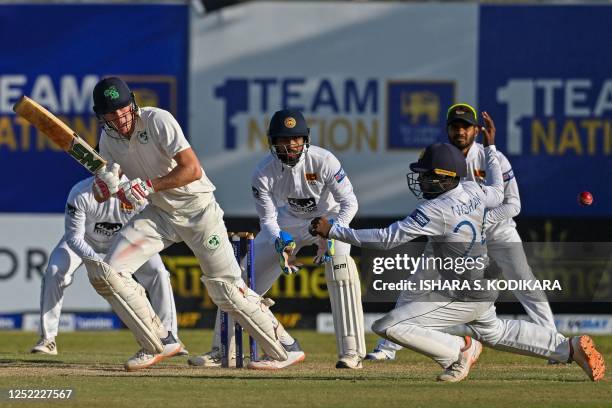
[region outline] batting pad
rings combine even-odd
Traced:
[[[240,280],[235,283],[224,281],[208,279],[204,277],[207,289],[213,301],[222,311],[226,312],[246,330],[250,335],[254,337],[267,355],[277,361],[283,361],[288,358],[286,350],[278,339],[276,330],[279,323],[273,315],[262,297],[247,287],[244,281]]]
[[[131,276],[123,276],[110,267],[106,262],[90,259],[84,259],[90,282],[96,291],[109,302],[113,310],[133,333],[138,343],[146,350],[153,353],[161,353],[165,349],[160,339],[167,335],[162,323],[151,307],[143,287],[136,282]]]
[[[356,354],[361,358],[365,357],[366,352],[363,311],[361,299],[361,286],[358,272],[353,258],[347,255],[334,255],[331,260],[325,264],[325,273],[331,305],[337,344],[338,357],[346,355]]]

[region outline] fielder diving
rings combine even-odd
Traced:
[[[497,155],[501,168],[504,185],[504,199],[501,205],[488,211],[485,219],[487,246],[487,252],[490,259],[496,263],[505,279],[531,281],[535,278],[526,258],[513,218],[519,214],[521,207],[520,197],[517,182],[511,166],[505,155],[498,151]],[[447,133],[449,142],[461,150],[467,161],[467,174],[464,180],[474,181],[483,184],[487,175],[484,146],[480,143],[474,143],[480,129],[477,112],[471,105],[460,103],[450,107],[447,112]],[[543,291],[520,290],[513,293],[523,306],[532,322],[555,330],[555,323],[551,308]],[[394,360],[396,352],[403,347],[388,340],[381,339],[374,350],[366,355],[366,360]],[[496,132],[493,120],[487,112],[482,112],[486,127],[490,132]],[[418,294],[405,291],[397,300],[398,306]],[[425,272],[422,268],[413,275],[413,279],[426,279]],[[424,252],[425,256],[432,256],[431,242],[426,245]]]
[[[456,382],[465,379],[482,351],[482,344],[506,351],[564,362],[575,361],[594,382],[604,378],[605,368],[603,357],[596,349],[592,339],[586,335],[567,338],[553,329],[524,321],[498,319],[496,315],[492,293],[475,291],[476,283],[485,281],[486,263],[459,274],[454,268],[438,268],[439,279],[461,289],[467,283],[467,290],[445,289],[425,293],[400,305],[373,324],[372,330],[384,338],[425,355],[437,362],[445,370],[437,377],[439,381]],[[503,181],[492,133],[485,130],[484,151],[487,164],[487,185],[481,185],[472,181],[460,181],[468,174],[465,158],[459,149],[450,144],[435,144],[428,147],[417,162],[410,165],[412,172],[408,174],[410,190],[417,196],[422,195],[427,201],[416,208],[408,217],[385,228],[377,229],[355,230],[335,224],[331,225],[325,217],[312,220],[311,232],[325,238],[346,242],[366,248],[391,249],[421,236],[430,237],[435,257],[461,259],[463,266],[469,258],[486,260],[486,247],[483,226],[486,208],[497,208],[503,201]]]

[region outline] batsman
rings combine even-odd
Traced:
[[[346,243],[312,237],[307,230],[311,219],[317,216],[325,216],[333,219],[339,225],[348,226],[358,209],[357,201],[350,181],[337,158],[330,152],[317,146],[310,145],[310,131],[301,112],[287,109],[278,111],[271,118],[268,133],[268,140],[271,153],[259,163],[252,176],[252,192],[262,231],[255,238],[255,266],[256,274],[255,291],[260,294],[266,293],[281,274],[293,274],[299,271],[299,265],[295,265],[295,256],[303,246],[317,245],[316,263],[323,265],[332,308],[337,345],[338,357],[336,368],[361,369],[365,350],[364,326],[359,275],[354,261],[350,255],[351,246]],[[212,352],[190,360],[195,365],[213,366],[219,364],[218,337],[217,333]],[[283,368],[287,364],[269,359],[249,363],[249,368],[270,369]],[[280,339],[297,354],[301,351],[291,338]]]
[[[287,361],[288,353],[278,339],[286,332],[270,311],[265,301],[247,287],[241,277],[241,270],[234,256],[223,219],[223,213],[213,194],[215,187],[208,178],[174,117],[167,111],[151,107],[139,108],[127,84],[119,78],[111,77],[101,80],[93,90],[94,110],[103,128],[100,140],[100,154],[107,160],[110,171],[101,171],[96,177],[93,190],[96,201],[104,202],[114,195],[126,204],[136,206],[147,200],[151,203],[127,224],[117,236],[103,261],[93,259],[85,260],[89,278],[97,292],[105,298],[134,335],[141,348],[125,365],[127,370],[136,370],[148,367],[178,352],[181,345],[172,335],[168,335],[141,288],[130,276],[151,256],[176,242],[184,241],[198,258],[203,274],[202,279],[213,301],[252,335],[270,358],[276,361]],[[117,164],[128,178],[128,182],[120,183],[116,170]]]

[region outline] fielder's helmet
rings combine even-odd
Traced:
[[[460,179],[467,176],[467,167],[465,158],[459,149],[453,145],[448,143],[436,143],[427,147],[421,155],[417,162],[410,164],[410,168],[412,172],[407,174],[408,186],[412,193],[419,198],[432,199],[442,194],[455,188],[458,184]]]
[[[270,148],[272,154],[276,156],[280,161],[289,166],[294,166],[299,160],[302,154],[307,151],[310,139],[310,130],[307,126],[306,120],[300,111],[296,110],[285,109],[275,112],[270,121],[268,132],[268,140]],[[304,146],[302,152],[290,158],[286,146],[278,144],[277,140],[280,138],[294,138],[297,137],[304,137]]]

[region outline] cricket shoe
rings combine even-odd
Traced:
[[[152,353],[142,348],[124,364],[126,371],[133,371],[147,368],[163,360],[163,359],[171,357],[177,354],[181,349],[181,343],[176,340],[173,335],[169,332],[167,338],[161,339],[164,349],[162,353]]]
[[[264,370],[279,370],[300,362],[304,361],[305,357],[305,354],[301,348],[297,340],[296,339],[292,345],[283,345],[287,353],[287,359],[282,361],[275,360],[268,356],[262,356],[264,357],[260,360],[248,362],[247,369]]]
[[[189,355],[189,351],[187,350],[185,346],[180,339],[178,341],[181,347],[179,351],[173,356],[178,357],[182,357],[187,356]]]
[[[364,357],[365,360],[378,361],[384,361],[395,360],[395,353],[394,351],[386,352],[380,349],[376,348],[371,352],[366,354],[365,359]]]
[[[48,339],[41,337],[35,346],[31,349],[30,353],[39,353],[53,355],[58,355],[56,343],[54,338]]]
[[[605,364],[603,356],[596,350],[595,345],[591,337],[586,335],[576,336],[570,338],[570,358],[582,368],[592,381],[598,381],[604,378],[605,374]]]
[[[360,369],[363,367],[362,363],[362,359],[356,355],[351,354],[349,355],[345,355],[340,358],[337,362],[335,367],[338,369]]]
[[[211,367],[221,367],[222,363],[222,356],[221,351],[219,347],[213,347],[212,350],[202,355],[190,357],[188,360],[188,364],[192,366]]]
[[[437,378],[438,381],[449,382],[457,382],[461,381],[467,377],[471,368],[477,361],[482,351],[482,345],[479,341],[475,340],[468,336],[465,336],[465,345],[461,350],[458,360],[453,363],[441,374]]]

